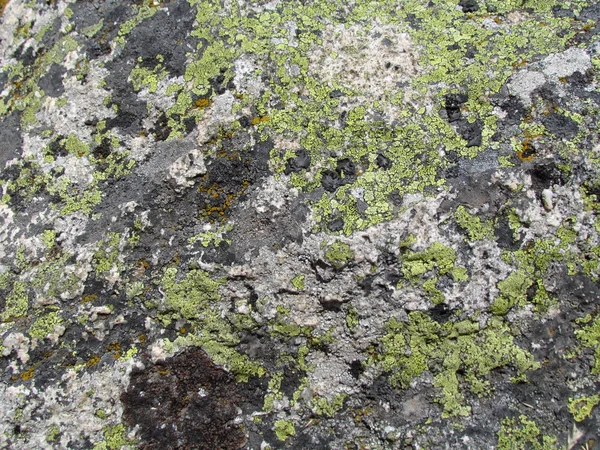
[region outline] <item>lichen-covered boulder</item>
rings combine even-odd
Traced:
[[[600,24],[600,7],[595,0],[403,0],[220,1],[216,0],[0,0],[0,447],[19,449],[483,449],[592,449],[600,439]]]

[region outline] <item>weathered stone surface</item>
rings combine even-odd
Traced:
[[[0,0],[0,448],[127,449],[420,449],[424,448],[505,449],[596,448],[600,430],[600,79],[599,5],[593,0],[364,1],[68,0]]]

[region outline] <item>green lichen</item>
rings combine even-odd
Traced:
[[[20,317],[23,317],[27,315],[29,304],[29,298],[26,284],[20,281],[16,281],[13,285],[13,289],[6,299],[4,310],[0,316],[0,318],[3,322],[12,321]]]
[[[318,415],[323,415],[329,417],[333,417],[343,408],[344,404],[344,400],[346,399],[347,395],[343,393],[338,393],[331,399],[324,397],[317,397],[312,399],[311,404],[313,411]]]
[[[49,444],[57,443],[60,435],[60,428],[55,424],[50,427],[46,433],[46,442],[51,443]]]
[[[102,18],[99,22],[86,28],[82,29],[82,34],[89,38],[93,38],[103,27],[104,25],[104,21]]]
[[[128,439],[126,430],[123,424],[119,424],[117,425],[110,425],[103,428],[104,441],[101,442],[94,445],[94,450],[120,450],[124,447],[128,448],[132,448],[134,442]]]
[[[201,346],[215,363],[223,365],[233,372],[240,381],[247,381],[250,376],[262,376],[265,372],[263,367],[246,356],[237,352],[234,348],[241,342],[233,325],[236,321],[222,317],[221,313],[216,307],[216,302],[220,299],[219,288],[224,282],[223,280],[213,280],[206,272],[199,270],[190,270],[182,280],[177,276],[178,270],[172,267],[165,269],[161,284],[161,292],[164,297],[161,302],[159,316],[166,325],[174,319],[182,318],[191,321],[197,331],[177,338],[173,342],[167,341],[167,348],[171,349],[192,346]]]
[[[120,246],[121,234],[116,232],[109,232],[107,235],[107,239],[99,241],[97,245],[98,249],[94,254],[94,266],[97,275],[102,275],[107,273],[119,265]]]
[[[355,253],[353,249],[349,245],[337,240],[332,243],[325,246],[324,253],[325,258],[327,262],[337,269],[341,269],[345,267],[350,263],[354,261]]]
[[[289,420],[282,420],[284,419],[275,421],[274,428],[275,433],[277,437],[280,441],[285,441],[290,437],[295,435],[296,433],[293,421]]]
[[[469,213],[464,206],[459,206],[454,215],[456,222],[459,226],[467,231],[469,241],[485,240],[483,239],[494,240],[494,221],[486,221],[484,222],[478,217]]]
[[[171,313],[173,317],[179,317],[190,320],[199,318],[203,311],[212,303],[220,299],[219,286],[224,282],[211,279],[206,272],[199,270],[191,270],[186,274],[185,279],[177,280],[177,276],[178,270],[174,268],[166,268],[161,283],[164,294],[163,305],[164,310]]]
[[[0,289],[8,289],[10,285],[11,279],[12,277],[9,271],[4,271],[6,272],[0,273]]]
[[[131,300],[133,298],[142,296],[145,291],[145,287],[143,282],[139,281],[134,281],[136,282],[128,283],[126,286],[126,294],[127,298]]]
[[[291,282],[295,289],[301,291],[304,289],[305,285],[304,283],[305,277],[304,275],[298,275],[292,279]]]
[[[67,138],[62,141],[65,148],[70,154],[80,157],[87,156],[90,151],[89,145],[83,142],[74,134],[70,134]]]
[[[60,316],[58,311],[54,311],[40,317],[33,323],[28,332],[30,336],[36,339],[41,340],[45,338],[64,322]]]
[[[487,328],[481,330],[476,322],[462,321],[453,324],[449,321],[441,325],[422,312],[410,312],[407,323],[391,319],[386,325],[386,335],[381,339],[382,351],[372,358],[371,362],[389,374],[389,379],[392,384],[406,389],[412,380],[428,370],[434,373],[434,384],[440,391],[438,401],[443,405],[443,417],[461,416],[468,415],[471,408],[466,404],[462,386],[466,384],[471,392],[477,395],[488,395],[493,390],[487,376],[494,370],[500,367],[512,367],[516,375],[524,375],[527,371],[537,369],[539,365],[528,352],[518,347],[514,342],[509,327],[500,320],[489,321]]]
[[[569,403],[568,407],[576,422],[580,422],[590,416],[593,409],[596,405],[600,404],[600,394],[595,394],[595,395],[588,397],[569,398]]]
[[[514,305],[523,306],[527,300],[527,290],[534,282],[522,271],[512,272],[505,280],[498,283],[498,288],[500,292],[500,296],[496,298],[490,307],[490,310],[497,315],[505,315]]]
[[[347,326],[349,330],[352,330],[359,325],[359,323],[360,317],[358,313],[354,308],[350,308],[347,313],[345,321]]]
[[[53,230],[44,230],[42,233],[41,238],[42,242],[43,242],[47,249],[51,249],[54,247],[56,239],[56,232]]]
[[[600,316],[598,314],[590,324],[583,327],[581,329],[575,330],[575,335],[583,347],[595,349],[594,358],[594,364],[590,372],[594,375],[600,375]],[[591,320],[591,316],[587,317]]]
[[[501,428],[498,432],[498,442],[497,446],[498,450],[521,450],[526,448],[532,450],[549,450],[558,448],[556,438],[543,435],[535,422],[529,419],[524,415],[520,415],[519,418],[506,418],[502,420]]]
[[[147,86],[150,93],[155,93],[158,87],[158,83],[166,77],[167,77],[168,73],[160,63],[151,70],[138,64],[132,70],[130,74],[130,79],[133,85],[135,91],[139,91]]]
[[[421,276],[430,271],[434,270],[441,275],[449,274],[455,267],[456,254],[453,249],[438,242],[435,242],[422,252],[411,252],[402,258],[402,269],[404,276],[410,279]]]

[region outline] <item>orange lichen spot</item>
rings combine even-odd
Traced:
[[[185,334],[187,333],[187,329],[185,327],[181,327],[179,330],[180,335],[181,334]]]
[[[522,161],[525,162],[533,160],[536,154],[535,148],[532,146],[529,140],[525,140],[522,145],[522,147],[521,151],[518,151],[517,154],[518,158]]]
[[[169,369],[167,368],[163,368],[165,369],[158,369],[157,372],[161,375],[165,375],[169,374]]]
[[[94,294],[89,294],[82,298],[81,303],[87,303],[92,302],[98,299],[98,296]]]
[[[212,104],[211,100],[208,98],[198,98],[194,104],[194,107],[197,109],[203,109],[211,106]]]
[[[118,341],[113,341],[106,347],[106,351],[112,353],[115,358],[116,359],[120,359],[121,355],[122,357],[122,352],[121,345]]]
[[[35,371],[33,367],[22,373],[18,376],[24,381],[26,381],[30,379],[34,376],[34,373]]]
[[[142,344],[145,344],[147,342],[147,338],[145,334],[140,334],[138,337],[138,342]]]
[[[3,13],[5,8],[9,1],[10,0],[0,0],[0,15],[1,17]]]
[[[97,355],[93,355],[86,363],[86,367],[90,368],[96,365],[100,362],[100,357]]]

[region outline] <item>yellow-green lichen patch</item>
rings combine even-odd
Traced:
[[[118,269],[119,265],[120,245],[122,237],[120,233],[112,232],[108,232],[106,240],[102,240],[97,243],[98,250],[94,254],[93,265],[97,275],[107,275],[112,270]]]
[[[575,421],[580,422],[590,416],[594,407],[600,404],[600,394],[596,394],[589,397],[584,396],[575,398],[570,398],[568,407],[570,412],[574,417]]]
[[[300,291],[304,289],[305,285],[304,283],[305,277],[304,275],[298,275],[292,279],[291,283],[294,287],[296,289]]]
[[[111,425],[104,427],[103,432],[104,440],[101,442],[94,445],[94,450],[121,450],[123,447],[128,448],[133,448],[134,442],[128,438],[126,430],[123,424],[116,425]]]
[[[158,83],[166,77],[169,74],[159,62],[152,70],[138,64],[133,68],[130,74],[130,79],[133,85],[135,91],[139,91],[144,88],[148,88],[149,93],[155,93],[158,87]]]
[[[534,282],[522,271],[512,272],[505,280],[498,283],[498,288],[500,292],[500,296],[494,300],[490,308],[493,313],[499,315],[505,315],[514,305],[523,306],[527,300],[527,290]]]
[[[55,424],[50,427],[46,433],[46,442],[50,443],[51,444],[56,444],[60,435],[60,428]]]
[[[0,317],[3,322],[15,320],[20,317],[26,316],[29,306],[29,298],[26,284],[20,281],[14,282],[12,290],[6,299],[4,310]]]
[[[169,323],[174,319],[187,319],[194,325],[195,331],[177,338],[173,342],[167,341],[167,348],[172,349],[193,346],[202,347],[215,363],[223,365],[233,372],[240,381],[247,381],[250,376],[262,375],[266,372],[261,365],[235,350],[240,341],[239,337],[233,325],[241,320],[223,318],[215,303],[220,299],[219,288],[225,281],[212,279],[207,272],[196,270],[190,270],[182,280],[177,277],[178,270],[174,268],[166,268],[162,279],[160,292],[163,296],[160,308],[159,316],[164,323]]]
[[[445,297],[442,291],[437,287],[438,277],[450,274],[455,282],[462,282],[467,280],[468,276],[465,268],[455,265],[456,257],[456,253],[453,249],[438,242],[435,242],[421,252],[410,251],[401,257],[402,267],[402,271],[405,277],[413,284],[421,287],[425,293],[434,304],[444,303]]]
[[[40,317],[33,323],[28,332],[30,336],[36,339],[40,340],[44,339],[58,327],[62,325],[64,321],[60,316],[58,311],[53,311],[49,313]]]
[[[389,380],[393,385],[406,388],[412,380],[430,370],[434,375],[434,384],[439,390],[438,401],[443,405],[443,417],[463,416],[470,414],[470,408],[466,403],[462,385],[468,386],[470,392],[478,396],[489,395],[493,392],[493,387],[487,378],[491,371],[500,367],[511,367],[516,377],[524,375],[527,371],[536,369],[540,366],[529,353],[516,345],[507,325],[498,320],[490,321],[485,329],[480,330],[478,324],[462,321],[457,323],[447,322],[441,325],[422,312],[411,312],[406,323],[392,318],[386,325],[386,335],[380,340],[383,350],[372,358],[372,362],[389,374]]]
[[[582,346],[586,348],[591,348],[595,350],[594,357],[594,364],[591,369],[591,373],[595,375],[600,374],[600,315],[597,315],[589,325],[586,325],[579,329],[575,330],[575,334],[577,338],[581,343]],[[586,317],[591,321],[591,314]],[[578,323],[584,323],[580,318]]]
[[[44,244],[48,250],[52,249],[54,247],[56,239],[56,231],[47,229],[42,232],[41,239]]]
[[[330,417],[334,417],[343,407],[347,394],[342,393],[338,393],[331,399],[324,397],[316,397],[312,399],[311,403],[311,407],[317,415],[322,415]]]
[[[478,217],[469,213],[464,206],[459,206],[454,215],[457,224],[462,228],[467,231],[469,240],[472,241],[487,239],[494,240],[494,221],[483,221]]]
[[[325,260],[337,269],[341,269],[349,264],[354,261],[355,253],[349,245],[338,240],[337,240],[332,243],[325,246],[324,251]]]
[[[533,420],[528,419],[526,415],[521,415],[517,418],[506,418],[502,420],[501,427],[498,433],[498,441],[497,448],[500,450],[521,450],[525,448],[533,450],[545,450],[558,449],[557,438],[544,435]]]
[[[164,293],[163,306],[165,312],[173,314],[176,317],[180,317],[189,320],[196,319],[214,302],[219,300],[220,296],[218,290],[222,282],[218,280],[211,279],[206,272],[199,270],[192,270],[186,274],[185,279],[177,280],[177,276],[178,270],[174,268],[167,268],[164,273],[161,284]]]
[[[280,441],[285,441],[290,437],[295,435],[296,433],[293,421],[289,420],[285,420],[277,420],[274,425],[274,430],[277,437]]]

